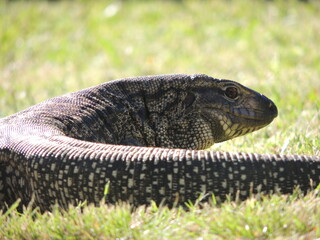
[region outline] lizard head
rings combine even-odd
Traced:
[[[191,93],[193,97],[193,112],[197,114],[204,128],[208,129],[210,134],[206,135],[212,139],[202,140],[203,144],[199,148],[208,147],[214,143],[225,141],[260,129],[271,123],[278,113],[276,105],[269,99],[263,95],[236,82],[228,80],[221,80],[210,78],[201,78],[198,80],[194,79],[194,86],[189,89],[193,89]]]

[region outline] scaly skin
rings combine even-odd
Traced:
[[[0,120],[0,209],[20,198],[23,205],[32,204],[48,211],[55,202],[64,207],[85,200],[97,204],[102,199],[105,185],[109,183],[109,192],[105,201],[112,203],[123,201],[129,202],[135,205],[148,204],[152,200],[158,204],[162,202],[169,205],[182,204],[188,200],[195,201],[201,193],[214,193],[217,198],[224,199],[229,195],[243,199],[259,191],[270,193],[276,192],[289,193],[298,185],[305,192],[320,183],[320,159],[316,156],[283,156],[267,154],[228,153],[200,151],[216,143],[252,132],[269,124],[277,115],[277,109],[273,102],[264,96],[233,81],[216,79],[203,75],[185,75],[181,74],[143,77],[119,80],[51,99],[18,113]]]

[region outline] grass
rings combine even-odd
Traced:
[[[9,115],[51,97],[84,88],[117,78],[151,74],[180,73],[205,73],[216,77],[236,80],[270,97],[278,106],[279,116],[271,125],[255,133],[214,146],[213,150],[320,155],[320,139],[319,135],[320,117],[320,25],[319,18],[320,2],[235,0],[231,1],[189,1],[60,1],[56,2],[34,1],[0,1],[0,118]],[[79,208],[72,208],[67,212],[42,213],[28,209],[22,215],[13,208],[10,212],[0,214],[0,239],[133,239],[231,239],[268,239],[313,239],[320,236],[320,205],[319,198],[314,192],[305,197],[294,196],[272,196],[261,199],[253,198],[241,203],[227,202],[220,205],[207,205],[202,208],[191,206],[189,210],[160,208],[153,206],[146,209],[142,207],[133,211],[126,205],[112,206],[104,205],[99,208],[85,207],[81,212]]]
[[[297,193],[290,196],[279,196],[275,195],[268,197],[252,198],[246,201],[237,203],[228,201],[220,205],[213,204],[195,205],[190,204],[188,210],[181,208],[170,209],[153,205],[147,208],[141,206],[133,211],[129,205],[123,204],[112,206],[104,204],[100,207],[87,206],[83,208],[77,207],[70,207],[67,212],[56,209],[52,212],[40,213],[36,210],[27,209],[23,214],[18,213],[14,208],[0,217],[0,234],[3,234],[3,238],[12,239],[285,239],[314,239],[320,235],[320,197],[315,192],[303,197]]]

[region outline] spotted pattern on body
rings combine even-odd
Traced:
[[[205,75],[191,75],[177,74],[132,78],[113,81],[80,91],[51,99],[13,115],[0,119],[0,208],[5,208],[20,198],[22,205],[32,204],[48,211],[56,203],[63,207],[83,201],[98,204],[103,197],[106,184],[110,187],[105,200],[110,203],[124,201],[135,205],[148,204],[152,201],[172,206],[195,200],[202,194],[207,194],[203,200],[209,200],[210,193],[223,201],[228,196],[235,198],[244,199],[257,192],[273,193],[278,191],[289,194],[298,184],[304,193],[320,183],[320,161],[318,156],[287,156],[267,154],[234,153],[202,151],[213,144],[252,132],[269,124],[277,115],[277,108],[270,99],[234,81],[213,78]]]

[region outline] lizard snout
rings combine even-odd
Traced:
[[[268,119],[272,120],[278,116],[278,110],[274,102],[265,96],[261,94],[261,100],[259,101],[262,109],[264,109],[264,112],[263,110],[266,119]]]

